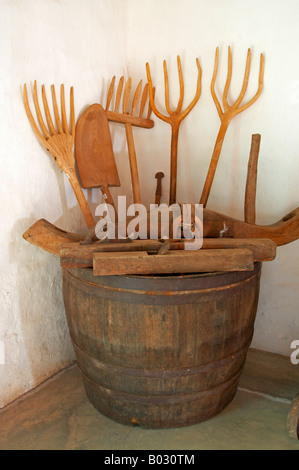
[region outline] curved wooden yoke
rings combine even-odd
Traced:
[[[245,95],[248,85],[250,71],[251,57],[251,50],[248,48],[244,77],[242,87],[239,95],[235,102],[231,105],[228,102],[227,98],[232,76],[232,56],[230,47],[228,47],[228,68],[227,77],[223,93],[222,104],[223,102],[223,110],[215,92],[215,85],[218,69],[219,49],[217,46],[215,56],[214,69],[211,84],[211,92],[221,123],[211,159],[210,165],[202,193],[200,202],[205,208],[209,196],[219,158],[227,128],[233,117],[250,107],[259,97],[262,91],[263,86],[264,64],[264,58],[262,53],[260,56],[260,66],[258,84],[258,89],[255,95],[246,103],[242,105],[241,104]]]
[[[180,57],[177,56],[177,61],[180,90],[180,94],[178,104],[176,110],[171,110],[169,102],[169,84],[166,60],[163,61],[165,92],[165,104],[168,116],[161,113],[156,107],[154,101],[154,95],[152,82],[149,63],[146,63],[146,69],[149,88],[149,96],[151,107],[156,116],[162,120],[170,124],[172,129],[171,146],[171,157],[170,180],[170,194],[169,203],[170,205],[176,202],[176,190],[177,168],[177,151],[179,127],[182,121],[191,111],[199,99],[201,92],[201,81],[202,71],[198,60],[196,57],[196,63],[198,71],[198,75],[196,93],[194,98],[187,108],[183,112],[182,109],[184,94],[184,84]]]

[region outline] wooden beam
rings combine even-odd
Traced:
[[[108,252],[95,253],[93,259],[93,271],[95,276],[138,274],[153,274],[178,273],[196,273],[230,271],[249,271],[254,269],[253,251],[246,249],[237,249],[201,250],[196,252],[186,251],[173,251],[163,255],[151,255],[144,251],[138,252],[122,252],[114,253]]]

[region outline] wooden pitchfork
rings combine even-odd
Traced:
[[[166,116],[159,112],[155,106],[152,82],[150,71],[150,67],[148,63],[146,63],[146,68],[149,87],[149,93],[150,103],[153,111],[157,117],[171,125],[172,132],[171,143],[171,155],[170,178],[170,190],[169,203],[170,205],[176,202],[177,172],[177,158],[178,140],[179,128],[182,121],[191,111],[199,99],[201,92],[201,77],[202,73],[198,58],[196,59],[196,63],[198,70],[198,76],[196,93],[194,98],[187,108],[182,113],[182,108],[184,96],[184,84],[180,57],[177,55],[177,61],[180,90],[180,94],[177,107],[174,111],[170,108],[169,99],[169,85],[166,61],[163,62],[165,90],[165,105],[169,116]]]
[[[45,91],[44,84],[42,87],[42,97],[48,128],[45,124],[38,101],[37,86],[35,80],[34,84],[33,97],[36,114],[40,129],[38,127],[31,112],[29,105],[26,84],[24,84],[23,93],[23,97],[26,113],[33,130],[43,147],[50,152],[59,168],[66,174],[74,191],[85,220],[89,229],[93,227],[95,223],[88,205],[76,175],[75,162],[73,151],[75,132],[75,124],[74,101],[73,86],[70,90],[70,130],[68,126],[65,107],[64,86],[62,83],[60,89],[61,113],[61,120],[59,115],[54,84],[51,86],[52,100],[55,119],[57,130],[55,127],[51,117]]]
[[[241,106],[240,105],[245,95],[247,89],[250,71],[251,53],[250,49],[248,49],[245,71],[243,83],[240,94],[234,104],[230,105],[229,106],[227,98],[232,76],[232,58],[230,46],[228,48],[228,72],[223,94],[223,111],[222,109],[215,92],[215,83],[217,74],[219,53],[219,49],[217,46],[216,50],[214,68],[211,84],[211,92],[221,123],[215,144],[210,164],[204,186],[200,200],[200,204],[206,207],[212,184],[227,128],[233,117],[250,107],[259,97],[262,91],[263,85],[264,63],[264,58],[262,53],[260,57],[260,64],[258,90],[251,100]]]

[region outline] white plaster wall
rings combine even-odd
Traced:
[[[231,44],[233,56],[233,75],[230,98],[236,98],[242,82],[247,48],[252,47],[252,69],[247,97],[256,92],[259,56],[262,51],[265,56],[264,92],[256,104],[230,123],[209,201],[208,208],[242,218],[246,172],[251,134],[259,132],[262,136],[259,166],[257,205],[257,223],[273,223],[298,205],[299,134],[298,130],[299,96],[299,34],[298,30],[299,6],[297,0],[209,0],[0,0],[0,45],[1,49],[0,88],[0,144],[1,182],[0,187],[1,217],[0,245],[2,257],[0,269],[1,310],[0,315],[0,340],[5,347],[5,364],[0,365],[0,408],[74,360],[65,319],[61,287],[60,260],[22,240],[22,233],[38,219],[45,218],[65,230],[82,231],[85,225],[69,183],[37,141],[29,125],[22,105],[21,88],[25,81],[30,89],[34,79],[46,85],[48,93],[51,84],[74,85],[77,116],[89,103],[103,102],[111,76],[132,76],[134,86],[141,78],[146,79],[145,62],[150,61],[153,80],[157,88],[157,106],[164,109],[162,60],[167,58],[171,88],[171,103],[176,104],[178,89],[176,63],[176,54],[181,55],[185,84],[185,105],[193,98],[196,82],[195,57],[199,58],[203,71],[201,100],[181,126],[179,145],[178,201],[197,202],[203,185],[219,123],[209,89],[216,45],[220,47],[220,65],[217,91],[222,91],[226,74],[227,46]],[[278,250],[277,260],[264,265],[259,306],[253,347],[289,355],[291,339],[298,339],[299,282],[298,241]],[[155,124],[154,130],[133,129],[140,170],[143,203],[153,201],[155,187],[155,171],[164,171],[163,200],[167,201],[168,187],[170,136],[170,127],[153,116]],[[114,195],[123,192],[132,198],[123,127],[115,125],[112,131],[116,159],[122,183],[121,189],[113,190]],[[85,192],[93,210],[99,199],[99,191]]]

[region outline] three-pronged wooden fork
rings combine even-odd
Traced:
[[[178,137],[180,125],[182,121],[191,111],[199,99],[201,92],[201,79],[202,71],[198,59],[196,59],[196,63],[198,71],[198,77],[195,97],[186,109],[182,112],[182,108],[184,96],[184,84],[180,57],[177,55],[177,61],[180,90],[180,95],[177,107],[174,111],[170,108],[169,99],[169,85],[166,61],[163,62],[165,90],[165,105],[169,116],[164,115],[160,112],[157,109],[154,102],[154,95],[149,63],[146,64],[147,77],[149,86],[149,91],[150,103],[153,111],[157,117],[171,125],[172,132],[171,141],[171,156],[170,179],[170,190],[169,203],[170,205],[176,202],[177,163]]]
[[[64,92],[64,85],[62,84],[60,88],[61,118],[60,118],[54,85],[51,86],[51,91],[56,128],[54,124],[50,112],[44,85],[42,87],[42,98],[47,125],[45,124],[38,101],[37,86],[35,80],[33,91],[33,101],[40,130],[35,121],[29,106],[26,83],[23,89],[23,97],[26,113],[33,130],[43,147],[50,152],[59,168],[66,174],[74,191],[83,215],[88,227],[92,228],[95,223],[92,215],[76,175],[75,160],[73,151],[75,132],[75,119],[73,86],[70,90],[70,130],[67,122]]]

